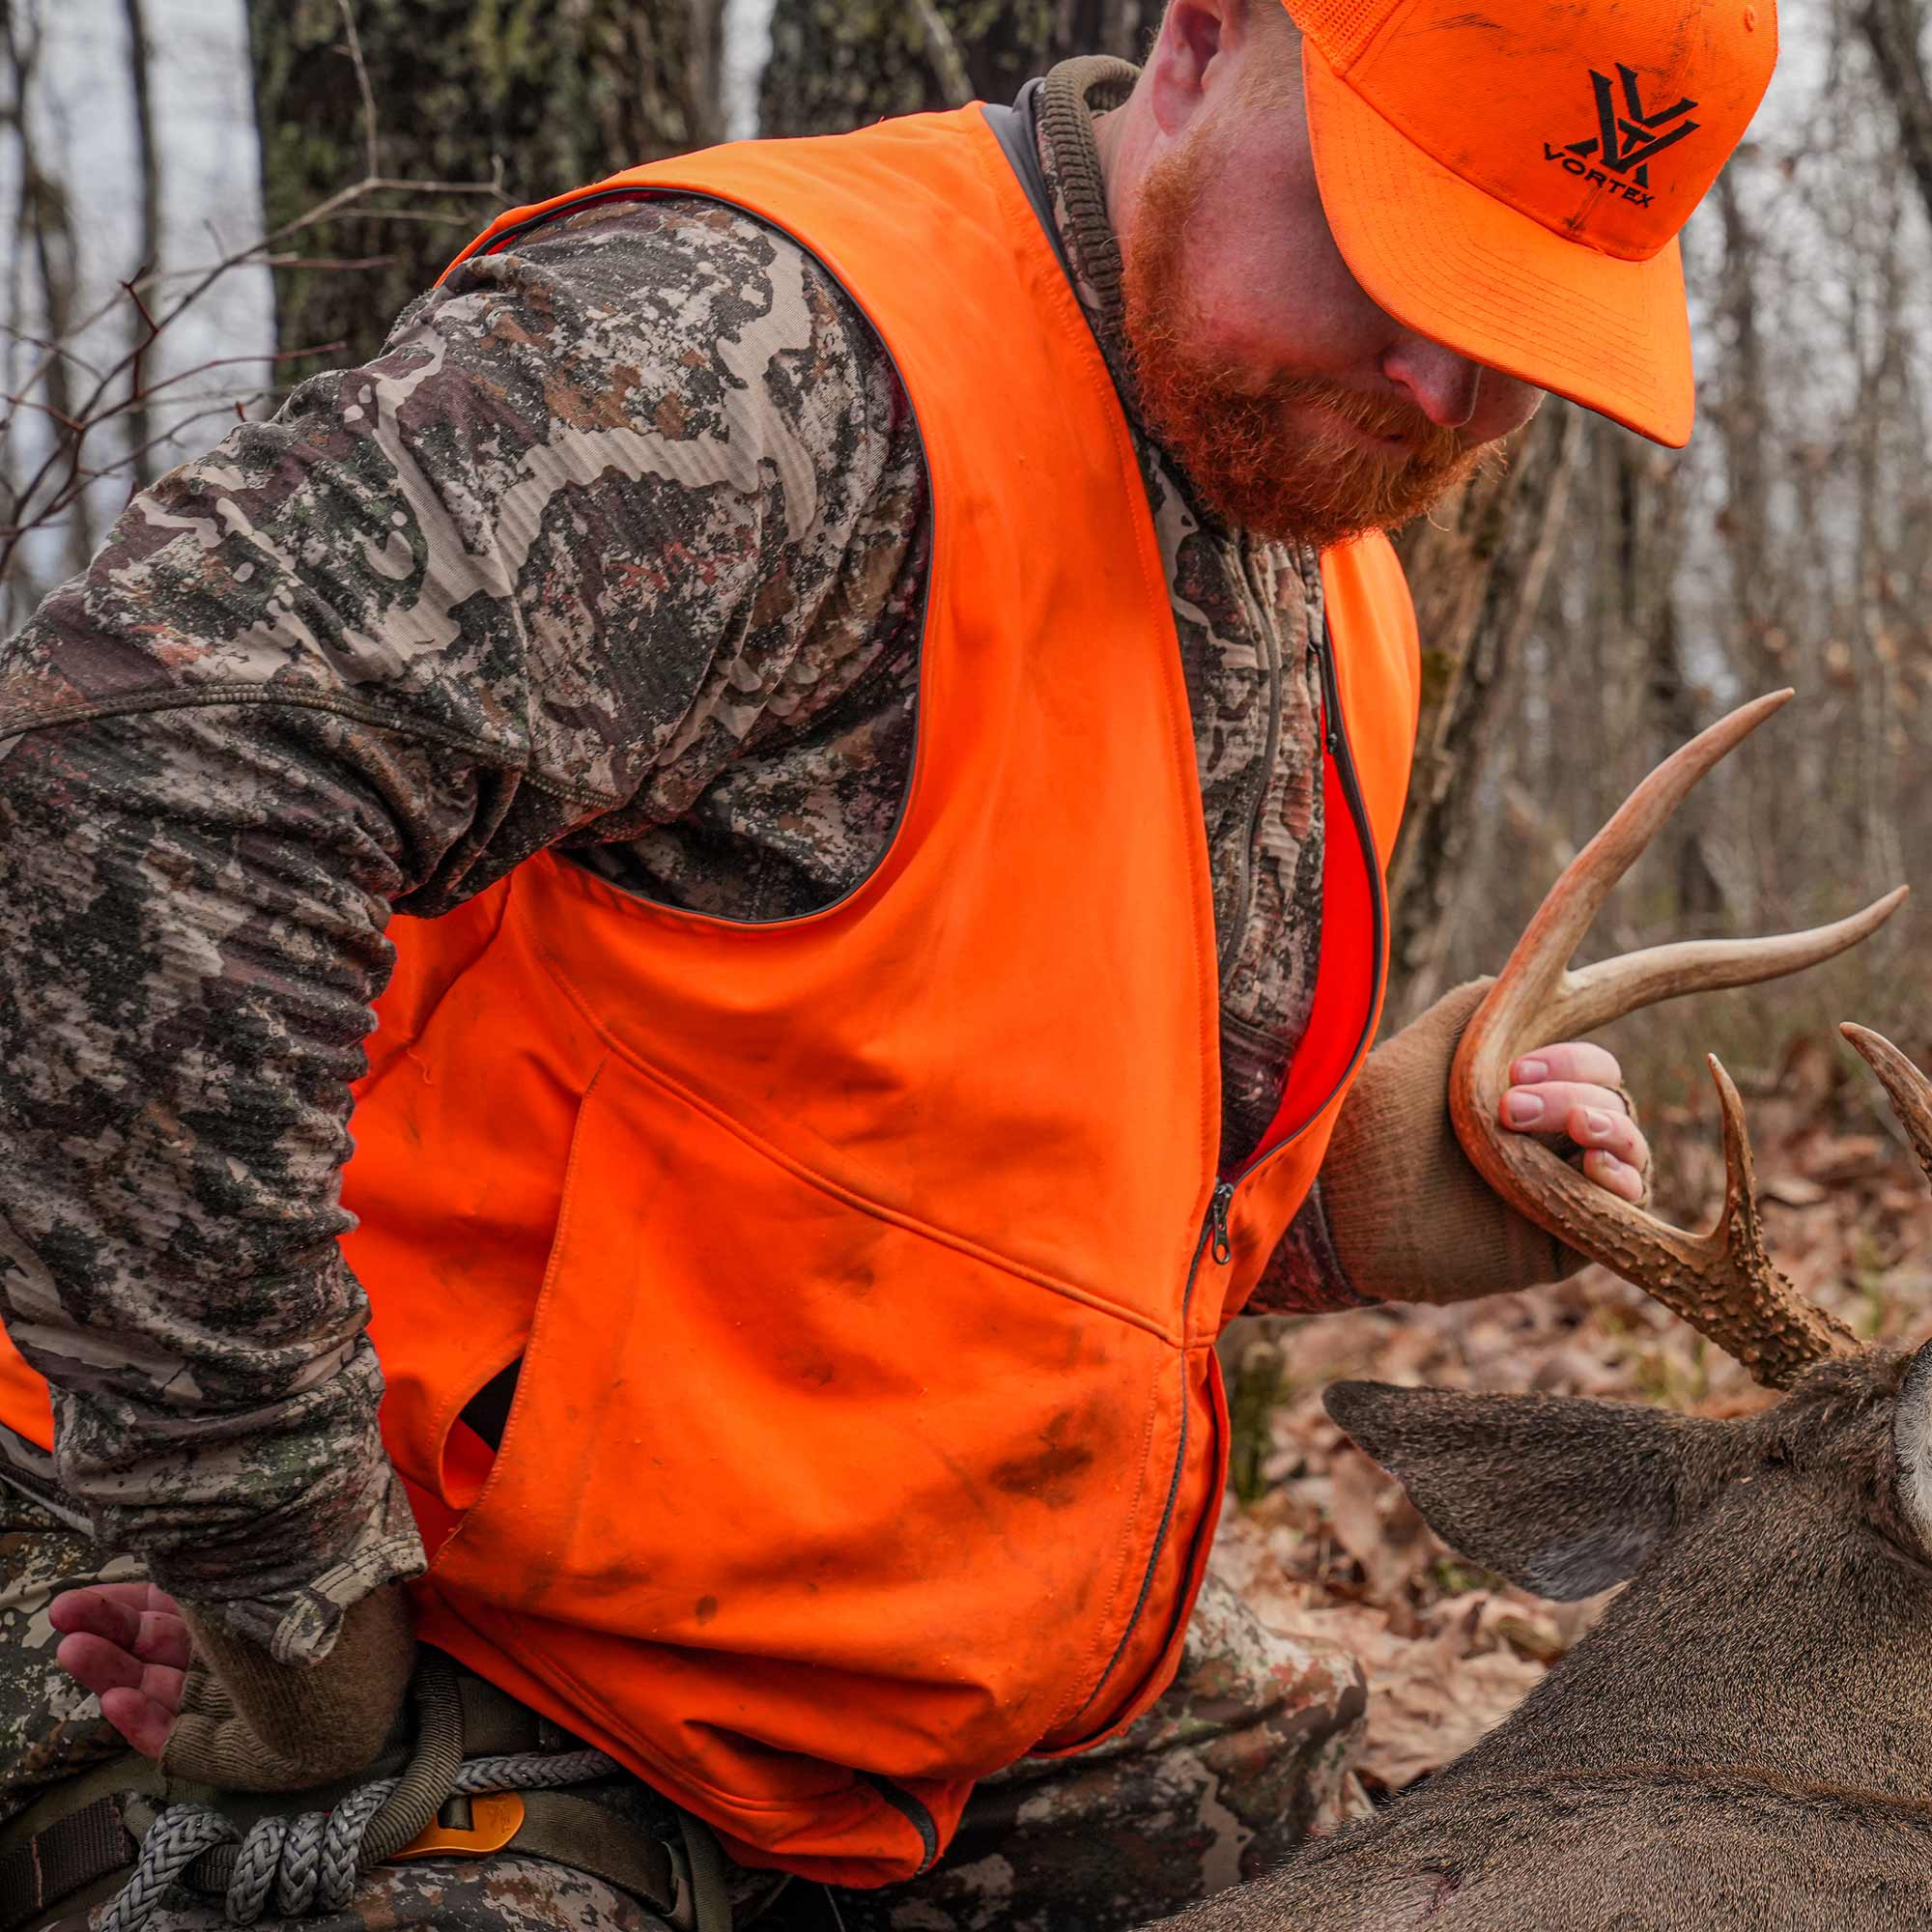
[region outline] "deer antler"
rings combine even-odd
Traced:
[[[1868,1063],[1886,1090],[1897,1118],[1905,1128],[1928,1179],[1932,1179],[1932,1081],[1897,1047],[1878,1033],[1850,1022],[1841,1026],[1840,1033]]]
[[[1772,980],[1835,956],[1878,929],[1908,895],[1903,887],[1850,919],[1812,931],[1774,938],[1671,944],[1572,972],[1568,962],[1607,895],[1694,783],[1793,695],[1785,690],[1745,705],[1685,746],[1650,775],[1553,887],[1464,1035],[1451,1076],[1451,1112],[1461,1143],[1493,1188],[1529,1219],[1646,1291],[1741,1362],[1766,1386],[1784,1387],[1813,1362],[1857,1347],[1844,1325],[1799,1295],[1765,1251],[1751,1158],[1737,1090],[1714,1057],[1709,1061],[1722,1109],[1728,1181],[1724,1208],[1711,1232],[1692,1236],[1597,1187],[1534,1140],[1502,1129],[1498,1112],[1515,1058],[1538,1046],[1572,1037],[1665,998]]]

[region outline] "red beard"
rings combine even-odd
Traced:
[[[1264,538],[1323,548],[1374,529],[1392,529],[1418,516],[1488,460],[1500,460],[1493,445],[1469,445],[1456,431],[1435,424],[1418,407],[1395,398],[1368,396],[1322,378],[1279,375],[1259,385],[1236,364],[1194,350],[1202,331],[1184,269],[1185,237],[1202,196],[1209,162],[1196,142],[1158,164],[1148,174],[1125,257],[1125,329],[1143,417],[1208,507],[1229,523]],[[1329,436],[1294,420],[1312,407],[1383,441],[1367,445],[1341,430]]]

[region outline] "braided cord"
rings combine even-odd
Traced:
[[[348,1905],[357,1875],[394,1853],[370,1842],[370,1828],[404,1779],[387,1777],[357,1787],[327,1813],[276,1814],[260,1819],[243,1833],[222,1813],[198,1804],[170,1805],[158,1813],[143,1841],[133,1874],[99,1918],[97,1932],[140,1932],[173,1886],[197,1882],[190,1869],[207,1855],[200,1876],[210,1890],[224,1887],[223,1911],[232,1925],[253,1925],[262,1916],[272,1894],[277,1918],[339,1913]],[[462,1796],[561,1788],[622,1773],[618,1762],[602,1751],[587,1749],[564,1753],[514,1753],[480,1757],[458,1764],[449,1790]]]
[[[235,1828],[221,1816],[199,1806],[176,1806],[158,1813],[143,1841],[140,1858],[126,1886],[103,1910],[98,1922],[98,1932],[131,1932],[148,1921],[169,1890],[204,1852],[232,1838]]]

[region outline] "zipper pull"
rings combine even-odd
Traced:
[[[1212,1257],[1217,1265],[1225,1265],[1231,1261],[1232,1251],[1228,1216],[1235,1190],[1233,1183],[1223,1180],[1217,1183],[1210,1202],[1209,1218]]]

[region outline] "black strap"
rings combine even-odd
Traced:
[[[124,1824],[119,1804],[112,1797],[99,1799],[0,1854],[0,1932],[15,1932],[76,1891],[134,1863],[139,1848]]]

